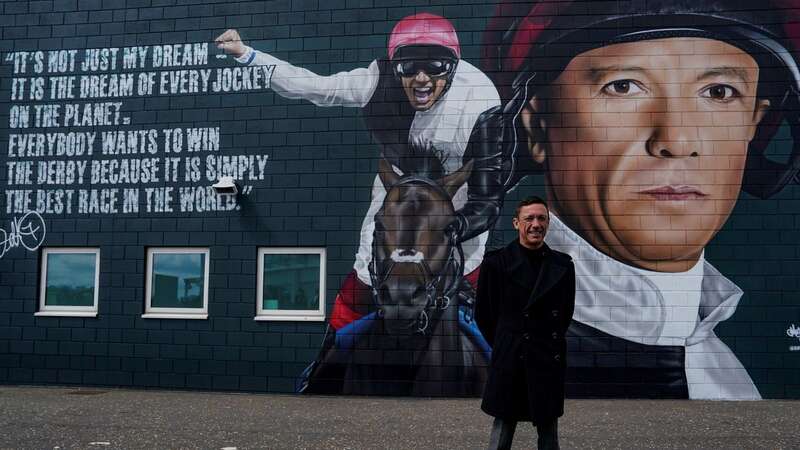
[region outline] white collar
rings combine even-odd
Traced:
[[[608,334],[648,345],[691,345],[708,337],[718,323],[730,317],[734,312],[743,291],[722,275],[701,256],[697,264],[687,272],[670,274],[647,271],[624,264],[602,253],[568,227],[556,215],[551,214],[550,228],[546,237],[547,244],[553,248],[571,255],[576,268],[576,305],[574,319]],[[663,292],[668,277],[675,277],[686,289],[699,291],[694,295],[685,296],[684,309],[677,317],[695,317],[692,324],[680,326],[670,322],[677,316],[666,299],[673,293]]]

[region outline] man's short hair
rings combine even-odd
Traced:
[[[526,206],[534,204],[540,204],[544,205],[547,210],[549,216],[549,209],[548,205],[546,201],[540,197],[536,196],[528,196],[520,201],[517,205],[515,212],[515,217],[518,217],[521,209]]]

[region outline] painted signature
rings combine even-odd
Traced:
[[[12,218],[10,232],[0,228],[0,259],[4,256],[6,252],[15,247],[21,246],[30,251],[36,251],[44,241],[46,230],[44,221],[38,212],[34,211],[29,211],[20,218]]]
[[[798,327],[793,324],[791,324],[789,328],[788,328],[786,332],[789,337],[796,337],[800,340],[800,327]]]

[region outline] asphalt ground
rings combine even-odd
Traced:
[[[479,410],[480,399],[444,399],[312,396],[58,387],[0,386],[0,448],[9,449],[420,449],[482,449],[486,447],[491,419]],[[567,400],[565,416],[559,422],[561,448],[566,449],[800,449],[800,401],[725,402],[658,400]],[[529,424],[519,424],[514,449],[535,448],[535,429]]]

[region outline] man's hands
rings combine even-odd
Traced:
[[[217,48],[222,50],[227,54],[237,58],[242,57],[246,52],[246,47],[242,41],[238,31],[234,29],[229,29],[215,39],[215,41]]]

